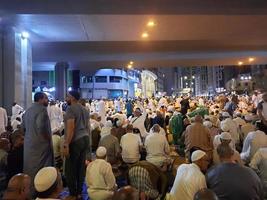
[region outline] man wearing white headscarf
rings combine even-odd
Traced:
[[[152,132],[152,134],[150,134],[146,137],[145,142],[145,146],[147,153],[146,160],[151,163],[157,166],[158,167],[163,167],[164,164],[169,164],[169,158],[170,148],[167,140],[165,136],[165,135],[160,134],[160,126],[157,124],[151,128]]]
[[[105,147],[98,147],[96,154],[97,159],[92,162],[87,166],[86,173],[86,183],[88,187],[88,194],[91,200],[103,200],[110,199],[113,195],[116,188],[116,182],[112,169],[111,165],[106,161],[106,155],[107,151]]]
[[[100,137],[104,137],[105,135],[109,135],[111,131],[112,127],[112,122],[109,120],[104,123],[104,127],[102,127],[100,135],[102,136]]]

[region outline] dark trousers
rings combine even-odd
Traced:
[[[76,196],[81,194],[82,192],[82,188],[84,180],[85,174],[85,162],[89,144],[89,137],[85,136],[70,144],[69,148],[69,152],[70,154],[65,163],[65,171],[66,179],[69,190],[71,196]]]

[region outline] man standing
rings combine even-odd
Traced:
[[[50,106],[48,108],[48,113],[51,124],[51,128],[52,132],[56,132],[56,130],[60,129],[61,125],[61,124],[63,121],[63,114],[60,108],[57,106],[55,101],[51,101],[50,104]]]
[[[8,124],[8,119],[6,110],[4,108],[0,107],[0,134],[6,131],[6,128]]]
[[[103,98],[99,101],[98,106],[98,113],[100,117],[101,115],[101,122],[103,125],[106,121],[106,107],[104,99]]]
[[[63,154],[66,158],[65,167],[65,173],[68,187],[70,192],[70,196],[66,199],[72,200],[73,199],[81,199],[82,187],[85,175],[85,163],[87,152],[89,145],[89,114],[86,108],[80,104],[78,102],[80,98],[80,94],[75,91],[70,91],[68,95],[66,100],[69,106],[68,107],[64,118],[65,126],[65,137]]]
[[[134,116],[129,118],[130,124],[134,125],[133,126],[133,128],[138,128],[141,134],[141,137],[144,138],[148,135],[148,134],[145,127],[144,123],[146,119],[147,115],[146,111],[143,107],[142,109],[140,104],[140,107],[136,108],[134,112]],[[142,112],[141,110],[143,110],[143,114]]]
[[[37,173],[41,168],[54,165],[53,164],[54,159],[53,156],[52,137],[50,123],[47,111],[48,101],[47,95],[41,92],[37,92],[34,96],[34,104],[28,109],[26,111],[23,117],[23,123],[22,128],[23,126],[25,132],[24,145],[24,173],[29,175],[33,179]]]
[[[200,150],[195,150],[191,156],[192,164],[183,164],[179,166],[173,186],[170,192],[171,198],[173,200],[192,200],[195,194],[201,189],[203,189],[207,187],[205,177],[202,171],[204,172],[206,171],[208,166],[207,157],[205,152]]]

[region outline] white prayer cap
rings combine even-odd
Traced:
[[[227,112],[222,112],[222,117],[226,117],[224,118],[229,117],[230,117],[230,114]]]
[[[245,120],[248,121],[252,121],[253,119],[253,115],[249,114],[247,115],[245,115]]]
[[[58,176],[56,168],[52,167],[45,167],[40,170],[39,170],[34,179],[34,186],[37,192],[44,192],[48,190],[56,181]]]
[[[228,132],[222,132],[220,135],[220,139],[225,140],[231,140],[232,139],[230,133]]]
[[[109,120],[105,122],[104,126],[107,127],[112,127],[113,126],[112,121]]]
[[[229,130],[231,129],[230,126],[228,125],[229,124],[223,121],[221,124],[221,130],[225,132],[231,131]]]
[[[247,123],[242,119],[239,117],[232,120],[239,126],[241,126]]]
[[[103,157],[107,154],[105,153],[107,152],[105,147],[101,146],[97,148],[96,155],[99,157]]]
[[[212,122],[208,121],[204,121],[203,124],[205,127],[210,128],[213,126]]]
[[[201,150],[197,150],[193,152],[191,156],[191,161],[193,162],[199,160],[207,154],[203,151]]]

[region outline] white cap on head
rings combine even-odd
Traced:
[[[223,121],[221,124],[221,129],[223,132],[227,132],[230,131],[231,128],[230,127],[227,123]]]
[[[56,168],[52,167],[45,167],[40,170],[39,170],[34,179],[34,186],[37,192],[44,192],[48,190],[56,181],[58,176]]]
[[[226,117],[224,118],[229,117],[230,117],[230,114],[227,112],[222,112],[222,117]]]
[[[207,154],[203,151],[201,150],[197,150],[193,152],[191,156],[191,161],[193,162],[199,160],[205,156]]]
[[[210,128],[213,126],[212,122],[208,121],[204,121],[203,124],[205,127]]]
[[[106,152],[107,152],[106,148],[102,146],[101,146],[99,147],[98,147],[96,151],[96,155],[99,157],[103,157],[106,156]]]
[[[231,140],[232,139],[230,133],[228,132],[222,132],[220,135],[220,139],[225,140]]]

